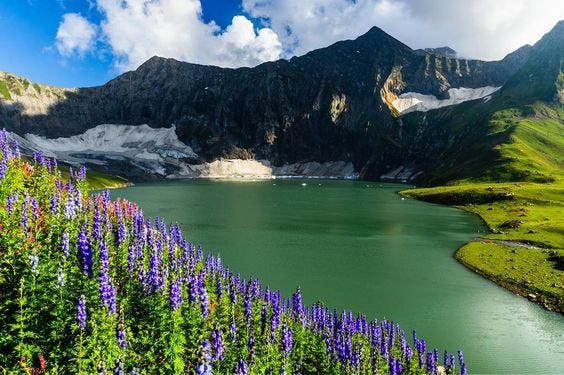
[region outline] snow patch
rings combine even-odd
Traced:
[[[412,92],[403,93],[392,102],[393,107],[401,114],[417,111],[426,112],[430,110],[461,103],[466,101],[478,99],[489,96],[502,87],[498,87],[486,86],[485,87],[475,88],[452,88],[448,90],[449,99],[439,99],[433,95],[428,95]]]
[[[75,152],[116,153],[134,153],[136,157],[145,158],[153,160],[161,160],[165,157],[181,158],[198,157],[191,149],[179,140],[175,132],[175,126],[168,128],[152,128],[147,125],[128,125],[102,124],[88,130],[84,134],[64,138],[48,139],[44,137],[32,134],[26,134],[24,138],[41,149],[55,154]]]

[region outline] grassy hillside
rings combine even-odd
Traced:
[[[458,206],[481,216],[490,228],[490,233],[480,240],[467,244],[456,253],[456,257],[465,265],[498,283],[550,309],[564,312],[564,108],[560,105],[550,105],[537,102],[519,109],[507,109],[494,112],[487,124],[490,129],[490,134],[502,132],[504,136],[496,138],[501,141],[493,146],[488,158],[481,154],[475,157],[482,162],[481,171],[445,186],[403,191],[405,195],[428,201]]]

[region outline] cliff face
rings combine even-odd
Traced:
[[[226,69],[192,64],[154,56],[135,71],[126,73],[100,87],[67,90],[31,85],[15,96],[6,75],[0,77],[6,83],[10,97],[0,95],[0,122],[10,130],[21,135],[31,133],[51,138],[77,135],[100,124],[148,124],[153,127],[167,127],[175,123],[177,136],[199,156],[198,162],[214,160],[221,157],[246,159],[251,158],[269,160],[275,167],[288,163],[338,161],[352,162],[356,171],[366,178],[372,178],[399,165],[423,165],[429,154],[453,142],[452,137],[441,128],[417,130],[404,126],[393,101],[403,93],[413,92],[447,99],[451,88],[502,87],[528,60],[532,47],[524,47],[497,62],[457,59],[419,50],[414,51],[376,27],[353,41],[343,41],[300,57],[262,64],[253,68]]]

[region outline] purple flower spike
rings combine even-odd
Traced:
[[[79,299],[77,310],[77,321],[80,328],[83,332],[86,328],[87,313],[86,310],[85,297],[86,296],[82,295]]]
[[[283,325],[282,330],[282,336],[281,340],[282,344],[282,348],[283,354],[287,357],[288,357],[292,350],[293,338],[291,329],[285,325]]]
[[[245,361],[241,359],[237,362],[236,375],[247,375],[249,374],[249,370],[247,365]]]

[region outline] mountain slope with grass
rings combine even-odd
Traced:
[[[490,228],[491,233],[459,249],[456,256],[463,264],[503,286],[550,309],[564,312],[564,45],[564,23],[560,22],[555,28],[533,47],[528,63],[512,77],[504,87],[487,102],[468,103],[449,110],[430,113],[425,120],[431,125],[441,123],[445,126],[466,130],[468,138],[464,144],[452,147],[444,165],[433,172],[430,181],[447,186],[404,191],[403,194],[428,201],[458,206],[481,216]],[[423,120],[412,114],[410,119],[413,123]]]

